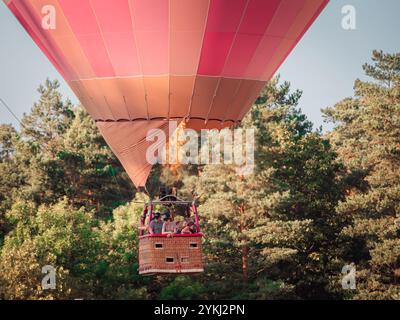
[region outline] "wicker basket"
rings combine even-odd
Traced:
[[[172,237],[168,237],[165,235],[145,235],[140,237],[139,242],[139,274],[144,275],[178,273],[196,273],[203,272],[202,250],[201,243],[202,234],[198,233],[199,234],[187,234],[175,235]]]

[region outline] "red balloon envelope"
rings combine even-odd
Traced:
[[[86,109],[93,118],[105,139],[119,159],[136,186],[144,186],[152,166],[146,161],[146,150],[150,143],[146,139],[147,130],[159,128],[167,132],[169,119],[188,120],[189,127],[200,128],[218,128],[240,122],[265,85],[330,0],[3,0],[27,31],[68,83]],[[44,28],[42,22],[52,18],[55,28]]]

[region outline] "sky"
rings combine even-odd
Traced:
[[[357,78],[366,80],[363,74],[362,65],[370,61],[372,50],[377,49],[392,53],[400,52],[400,0],[331,0],[327,7],[315,22],[278,71],[282,80],[291,82],[293,89],[300,89],[304,92],[299,107],[317,127],[323,126],[324,131],[331,129],[331,125],[324,123],[321,109],[333,105],[346,97],[352,96],[354,82]],[[37,87],[47,78],[60,80],[61,85],[61,93],[76,103],[80,103],[65,82],[24,30],[1,0],[0,2],[0,98],[4,100],[19,118],[30,110],[34,102],[38,100]],[[347,5],[352,5],[356,11],[356,30],[346,30],[342,28],[342,8]],[[11,123],[18,126],[18,122],[11,115],[4,106],[0,105],[0,123]]]

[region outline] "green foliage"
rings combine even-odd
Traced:
[[[342,198],[346,184],[346,176],[342,166],[336,160],[336,154],[332,151],[329,141],[323,138],[320,132],[312,132],[312,125],[296,107],[300,95],[299,91],[291,94],[287,83],[279,86],[276,79],[268,85],[244,122],[244,127],[251,127],[255,129],[257,145],[256,158],[256,166],[254,174],[242,177],[238,175],[234,166],[222,165],[210,165],[203,167],[198,178],[187,179],[185,184],[186,190],[191,190],[201,203],[200,210],[205,217],[204,224],[208,235],[205,243],[207,263],[210,267],[223,265],[223,272],[244,283],[243,296],[258,297],[256,292],[251,292],[260,285],[259,278],[264,279],[264,283],[277,292],[263,291],[265,287],[260,287],[259,297],[265,297],[268,292],[272,300],[276,296],[291,298],[337,298],[336,292],[329,287],[330,276],[340,272],[342,259],[337,236],[346,224],[346,219],[334,211],[338,203]],[[216,282],[227,281],[212,275],[216,269],[210,270],[210,276]]]
[[[90,288],[90,274],[93,270],[95,258],[99,249],[99,244],[96,239],[92,225],[94,221],[91,214],[68,206],[65,200],[50,207],[44,205],[37,207],[33,203],[17,202],[7,214],[7,218],[16,226],[7,236],[1,252],[0,264],[2,272],[0,276],[3,290],[2,294],[5,298],[18,299],[35,299],[72,298],[82,294],[83,287],[85,292]],[[52,265],[57,271],[58,290],[44,292],[41,287],[41,268],[46,265]],[[91,296],[88,292],[84,296]]]
[[[326,134],[313,130],[312,125],[297,106],[302,91],[291,91],[289,82],[279,83],[279,77],[269,82],[240,127],[254,129],[256,141],[254,174],[243,175],[232,165],[155,166],[148,183],[149,194],[154,197],[162,187],[177,187],[182,197],[196,200],[199,205],[202,230],[205,234],[203,241],[205,273],[197,276],[143,277],[138,275],[138,221],[148,196],[134,191],[125,172],[98,132],[95,124],[81,107],[74,106],[60,95],[57,81],[46,81],[39,89],[40,99],[23,119],[23,126],[19,132],[9,125],[0,125],[0,298],[7,299],[312,299],[400,299],[400,55],[375,51],[373,55],[373,63],[364,65],[365,72],[373,81],[356,80],[354,95],[323,111],[327,119],[335,124],[334,130]],[[356,290],[346,291],[341,288],[342,267],[350,262],[357,266]],[[56,268],[57,290],[42,290],[42,268],[47,264]]]
[[[204,285],[200,282],[193,278],[186,276],[178,276],[164,288],[161,290],[159,298],[162,300],[182,300],[201,299],[205,291]]]
[[[128,299],[145,297],[146,289],[142,286],[145,282],[137,273],[137,239],[136,235],[138,216],[138,206],[134,203],[116,210],[112,221],[99,223],[94,217],[92,212],[88,212],[83,209],[74,209],[66,200],[50,206],[44,205],[37,207],[33,203],[19,202],[7,213],[7,217],[14,226],[13,230],[8,234],[1,252],[0,266],[2,271],[0,277],[1,287],[0,294],[7,299],[35,299],[110,298]],[[43,291],[41,287],[41,268],[46,265],[51,265],[57,269],[57,290]]]
[[[0,127],[0,246],[4,236],[8,230],[4,216],[7,209],[11,206],[13,199],[13,195],[18,189],[20,181],[19,170],[15,166],[13,159],[13,155],[15,150],[15,144],[18,138],[16,130],[10,125],[1,124]]]
[[[54,203],[66,195],[71,204],[78,208],[83,205],[89,209],[96,208],[97,215],[105,217],[110,216],[112,209],[130,200],[134,193],[132,185],[118,161],[106,145],[94,122],[82,108],[72,106],[68,100],[64,101],[58,91],[59,83],[47,80],[39,89],[40,96],[39,101],[35,103],[30,114],[24,116],[22,120],[23,126],[19,135],[15,133],[9,128],[3,126],[0,135],[1,140],[5,147],[3,152],[5,160],[0,161],[0,172],[8,170],[9,174],[13,174],[11,179],[3,174],[1,179],[6,179],[5,185],[7,189],[6,198],[19,198],[33,201],[38,204],[45,203]],[[9,207],[10,203],[6,201],[5,205]]]
[[[361,299],[398,299],[400,292],[399,280],[400,268],[399,239],[400,191],[400,54],[385,54],[379,51],[373,51],[373,64],[365,64],[364,69],[367,75],[372,78],[371,82],[357,80],[355,84],[355,97],[341,101],[335,107],[324,110],[327,119],[335,123],[336,127],[329,136],[341,160],[350,169],[360,172],[364,182],[361,188],[349,188],[346,199],[337,206],[337,211],[352,218],[351,224],[343,229],[342,237],[349,242],[348,247],[352,251],[347,253],[347,259],[356,263],[359,276],[358,281],[358,288],[354,297]]]

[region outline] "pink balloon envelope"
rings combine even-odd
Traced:
[[[97,125],[105,139],[124,167],[136,186],[144,186],[152,166],[146,161],[146,150],[151,143],[145,140],[148,130],[158,128],[164,131],[168,138],[168,121],[185,119],[192,128],[219,128],[240,122],[265,84],[273,75],[321,12],[330,0],[3,0],[32,38],[65,79]],[[54,27],[46,28],[49,19],[54,19]]]

